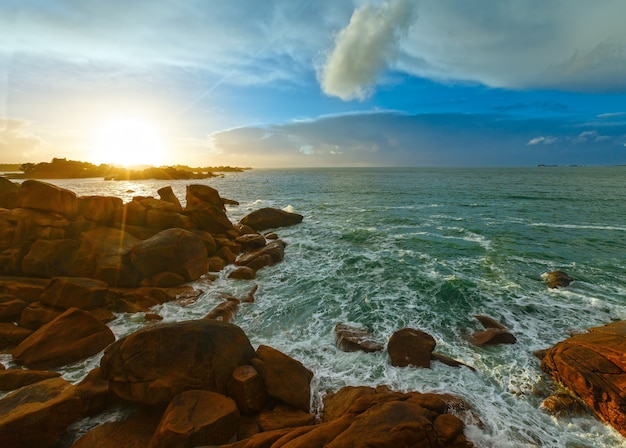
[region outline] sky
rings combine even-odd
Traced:
[[[286,167],[381,166],[533,166],[538,164],[581,165],[626,164],[626,1],[620,0],[247,0],[0,0],[0,163],[44,162],[56,157],[97,163],[207,166]]]

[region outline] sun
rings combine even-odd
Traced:
[[[127,166],[140,165],[147,165],[160,166],[164,164],[168,153],[164,138],[158,128],[148,121],[137,117],[128,116],[126,117],[120,116],[103,122],[95,128],[90,148],[92,156],[96,163],[102,163]]]

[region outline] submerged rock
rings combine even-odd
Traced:
[[[334,329],[336,344],[342,351],[349,352],[357,351],[374,352],[383,350],[384,345],[376,340],[371,333],[364,329],[343,324],[337,324]]]
[[[542,277],[547,284],[549,288],[553,288],[564,287],[568,286],[574,279],[566,273],[559,270],[552,271],[542,274]]]

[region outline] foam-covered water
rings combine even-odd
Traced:
[[[540,409],[545,391],[554,387],[531,352],[550,346],[578,330],[626,318],[625,239],[626,168],[541,168],[512,169],[364,169],[254,170],[201,181],[218,189],[223,197],[240,201],[240,206],[227,206],[233,222],[256,208],[271,206],[297,212],[306,217],[300,225],[277,230],[287,244],[285,262],[260,271],[255,282],[226,280],[230,266],[212,283],[202,280],[194,284],[203,291],[195,303],[167,303],[155,309],[167,322],[202,317],[221,300],[220,291],[242,297],[254,283],[259,285],[255,302],[242,304],[234,322],[245,330],[254,345],[268,344],[299,359],[315,372],[313,407],[319,410],[323,393],[347,385],[386,385],[403,390],[451,392],[468,400],[483,426],[471,415],[465,415],[468,437],[482,447],[613,447],[625,444],[621,435],[589,416],[557,420]],[[383,343],[394,331],[407,326],[431,333],[437,341],[436,351],[475,367],[455,369],[435,362],[432,369],[397,368],[390,366],[385,353],[343,353],[334,346],[333,327],[340,322],[368,328]],[[52,181],[81,194],[113,194],[129,200],[136,195],[156,196],[158,188],[170,184],[182,202],[187,181],[108,182],[89,180]],[[481,348],[469,344],[463,335],[481,329],[473,314],[486,314],[504,323],[517,337],[516,345]],[[548,290],[540,274],[555,269],[565,270],[577,280],[566,289]],[[121,315],[110,325],[119,338],[145,325],[141,316]],[[97,356],[64,370],[64,377],[76,382],[99,361]]]

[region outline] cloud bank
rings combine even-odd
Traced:
[[[336,166],[505,166],[547,164],[621,164],[626,162],[626,155],[621,147],[626,138],[626,121],[599,132],[594,123],[569,122],[555,119],[513,119],[504,115],[473,114],[422,114],[412,115],[389,112],[349,114],[263,127],[244,127],[213,133],[211,137],[214,152],[226,157],[235,157],[257,167]]]

